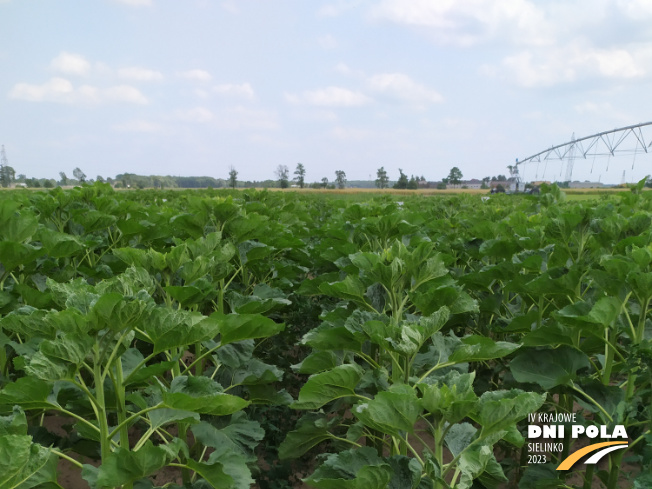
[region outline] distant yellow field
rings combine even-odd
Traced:
[[[435,189],[420,189],[416,190],[398,189],[357,188],[335,189],[289,188],[287,189],[273,188],[269,188],[266,190],[277,191],[323,194],[380,194],[403,195],[450,195],[459,194],[486,195],[490,194],[490,189],[447,189],[443,190]],[[563,192],[569,195],[600,195],[611,194],[624,191],[629,191],[629,188],[603,188],[601,189],[591,188],[585,189],[562,189]]]

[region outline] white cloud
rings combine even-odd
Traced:
[[[606,102],[602,103],[588,102],[588,101],[574,106],[575,111],[581,114],[601,115],[602,114],[613,113],[613,106],[609,103]]]
[[[13,99],[30,101],[35,102],[47,101],[64,102],[70,101],[74,93],[74,89],[71,82],[62,78],[52,78],[46,83],[39,85],[24,83],[15,84],[8,96]]]
[[[183,78],[195,81],[206,82],[212,80],[211,74],[204,70],[197,69],[190,70],[178,73],[179,76]]]
[[[159,81],[164,78],[161,72],[140,67],[130,67],[126,68],[118,69],[118,75],[120,78],[135,81]]]
[[[237,130],[242,129],[265,130],[275,130],[279,128],[279,124],[275,113],[264,110],[252,109],[240,106],[221,112],[216,118],[216,123],[218,127],[225,129]]]
[[[368,84],[371,90],[411,104],[420,107],[427,104],[443,102],[443,97],[438,92],[412,80],[408,75],[401,73],[387,73],[374,75],[368,78]]]
[[[338,42],[332,35],[328,34],[329,35],[322,36],[318,38],[318,44],[325,50],[332,50],[338,47]]]
[[[573,43],[565,47],[543,52],[535,51],[523,51],[504,59],[502,65],[509,78],[515,80],[517,84],[526,87],[534,87],[551,86],[561,83],[571,83],[585,78],[629,79],[638,78],[648,74],[646,67],[652,59],[652,50],[648,48],[626,50],[621,48],[599,49],[580,43]]]
[[[147,121],[141,120],[133,120],[121,124],[115,125],[112,127],[114,130],[128,132],[134,132],[153,133],[158,132],[162,130],[162,126],[158,124]]]
[[[151,0],[113,0],[129,6],[137,7],[146,6],[150,6],[153,4]]]
[[[235,3],[235,2],[228,0],[230,1],[225,1],[221,3],[221,7],[228,12],[232,14],[238,14],[239,10]]]
[[[62,52],[52,60],[51,67],[55,70],[68,75],[79,75],[83,76],[90,74],[91,65],[83,56],[76,54],[66,52]]]
[[[254,90],[249,83],[245,83],[241,84],[223,84],[213,87],[213,90],[217,93],[222,95],[240,97],[248,99],[253,100],[255,96]]]
[[[310,91],[305,91],[299,95],[293,94],[285,94],[286,100],[292,103],[299,104],[303,103],[305,104],[323,107],[355,107],[365,105],[372,100],[360,92],[356,92],[340,87],[331,86],[326,88]]]
[[[83,85],[76,89],[71,82],[63,78],[56,77],[40,85],[36,84],[21,83],[15,84],[8,96],[13,99],[35,102],[50,102],[76,104],[93,104],[105,102],[123,102],[141,104],[147,104],[147,99],[137,88],[126,85],[115,86],[104,89],[88,85]]]
[[[214,115],[209,109],[202,107],[198,107],[184,111],[178,112],[176,117],[180,120],[187,122],[202,123],[206,123],[210,122],[214,119]]]
[[[638,21],[649,20],[652,18],[652,3],[648,0],[618,0],[617,3],[618,7],[630,18]]]
[[[322,5],[318,11],[318,15],[328,17],[333,17],[338,16],[348,11],[360,6],[366,2],[363,0],[338,0],[338,1]]]
[[[110,101],[134,103],[139,104],[147,104],[148,100],[137,88],[127,85],[119,85],[103,90],[104,99],[105,98]]]
[[[372,15],[378,19],[388,20],[396,23],[418,27],[427,28],[430,35],[440,42],[467,46],[495,37],[508,37],[519,42],[530,44],[549,44],[556,32],[555,22],[549,22],[541,8],[533,2],[526,0],[440,0],[436,1],[426,0],[384,0],[372,10]]]

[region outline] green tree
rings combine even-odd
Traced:
[[[62,186],[66,186],[68,183],[68,178],[65,172],[61,171],[63,172],[59,172],[60,180],[60,182]]]
[[[407,189],[411,189],[414,190],[418,189],[418,182],[416,178],[412,175],[407,185]]]
[[[235,189],[237,185],[237,177],[238,173],[233,166],[230,166],[229,173],[229,177],[228,181],[231,188]]]
[[[461,171],[458,167],[453,167],[450,171],[448,177],[448,182],[452,184],[453,185],[458,185],[460,184],[463,177],[463,175]]]
[[[74,178],[78,180],[79,182],[83,184],[86,180],[86,176],[84,172],[78,167],[73,170],[73,174]]]
[[[295,171],[294,172],[295,175],[297,175],[294,179],[300,187],[300,188],[304,188],[305,182],[305,177],[306,171],[304,166],[302,163],[298,163]]]
[[[14,179],[15,175],[15,170],[10,166],[3,163],[0,167],[0,185],[5,188],[10,186]]]
[[[399,171],[400,175],[398,180],[394,186],[395,189],[407,189],[408,185],[408,179],[407,175],[402,172],[402,169],[399,169]]]
[[[377,170],[377,179],[375,180],[375,184],[377,188],[383,189],[388,187],[389,181],[389,177],[388,179],[387,173],[384,169],[384,167],[382,167]]]
[[[327,188],[329,182],[327,177],[323,177],[321,181],[321,187],[325,189]]]
[[[277,169],[276,169],[275,173],[277,177],[280,188],[288,188],[289,184],[289,168],[285,165],[278,165]]]
[[[346,181],[346,174],[343,170],[334,171],[336,176],[335,181],[337,185],[338,188],[341,189],[345,188]]]

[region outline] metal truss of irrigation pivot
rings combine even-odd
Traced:
[[[616,156],[616,154],[630,154],[647,153],[652,150],[652,141],[648,142],[644,136],[642,128],[652,126],[652,122],[647,122],[602,132],[557,145],[521,160],[517,160],[517,165],[550,160],[561,160],[592,156]],[[635,140],[634,149],[628,143]],[[622,144],[628,140],[627,145]]]

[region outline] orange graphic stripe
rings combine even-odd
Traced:
[[[626,440],[621,442],[604,442],[590,445],[579,450],[568,456],[559,466],[556,470],[567,470],[571,468],[579,459],[592,452],[600,449],[606,447],[616,445],[625,445],[629,443]]]

